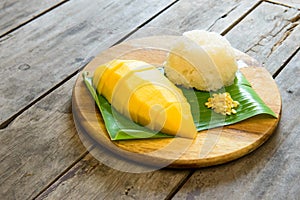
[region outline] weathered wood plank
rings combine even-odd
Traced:
[[[231,25],[238,20],[245,14],[250,10],[257,5],[258,1],[248,1],[244,0],[228,1],[221,1],[199,0],[182,0],[163,13],[157,18],[156,18],[150,23],[146,27],[153,27],[164,33],[176,34],[181,35],[183,32],[195,29],[203,29],[207,30],[214,31],[221,33],[227,29]]]
[[[182,179],[188,175],[188,171],[184,170],[180,171],[176,170],[162,170],[144,173],[130,173],[119,171],[109,167],[107,167],[98,161],[89,154],[56,182],[36,199],[116,199],[164,199],[168,195],[171,190],[179,184]]]
[[[298,0],[265,0],[268,2],[272,2],[274,3],[283,5],[296,8],[300,9],[300,1]]]
[[[300,173],[299,145],[300,139],[300,114],[296,108],[300,102],[300,84],[294,81],[299,78],[300,72],[300,53],[298,53],[279,75],[276,79],[282,96],[283,105],[282,110],[283,110],[281,120],[277,130],[268,142],[251,154],[234,162],[220,166],[200,170],[196,171],[183,187],[177,194],[174,199],[298,199],[300,194],[300,185],[299,187]]]
[[[36,195],[39,191],[59,174],[73,163],[80,155],[86,151],[84,146],[81,143],[73,123],[71,104],[71,89],[75,80],[76,76],[42,101],[29,109],[15,120],[9,127],[0,131],[0,199],[24,199],[31,198]]]
[[[48,0],[44,1],[36,0],[25,0],[21,1],[15,0],[4,0],[0,2],[0,36],[12,30],[30,20],[41,13],[62,2],[64,1],[62,0]]]
[[[87,0],[80,0],[76,1],[71,1],[50,12],[9,35],[0,42],[0,74],[2,74],[0,81],[0,124],[34,99],[57,83],[61,81],[69,75],[80,68],[82,62],[94,55],[94,53],[108,47],[116,42],[123,36],[127,34],[134,29],[170,4],[173,0],[163,0],[147,1],[143,2],[136,0],[135,1],[127,0],[118,2],[101,0],[97,1]]]
[[[271,51],[268,55],[268,57],[264,64],[270,72],[275,73],[285,65],[289,58],[288,55],[291,55],[297,51],[300,47],[300,39],[299,35],[300,31],[300,15],[298,14],[291,22],[288,26],[288,27],[282,35],[281,33],[281,37],[276,37],[279,39],[277,39],[275,44],[273,44]],[[298,22],[295,20],[296,18]]]
[[[265,65],[269,72],[273,74],[282,67],[291,54],[293,54],[300,46],[299,28],[298,23],[299,25],[300,10],[289,8],[283,6],[267,3],[263,3],[244,19],[227,34],[225,35],[235,48],[245,52],[256,59],[260,62]]]

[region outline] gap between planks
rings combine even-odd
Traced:
[[[245,18],[254,10],[264,1],[261,1],[263,0],[259,1],[251,8],[244,14],[238,19],[235,21],[220,34],[224,36],[225,35],[231,30]]]
[[[9,126],[9,124],[13,122],[14,120],[15,119],[28,109],[34,105],[45,97],[52,93],[52,92],[58,88],[73,77],[79,73],[84,67],[87,63],[83,66],[79,68],[81,69],[75,71],[60,82],[53,86],[53,87],[46,91],[36,98],[29,103],[14,114],[12,115],[2,123],[0,125],[0,130],[3,129],[4,129]]]
[[[79,162],[86,156],[88,155],[90,150],[87,150],[81,154],[77,159],[64,170],[56,177],[52,180],[40,191],[39,191],[37,195],[32,198],[33,199],[37,199],[38,197],[43,198],[43,196],[39,196],[49,188],[65,174],[69,171]]]
[[[177,193],[180,189],[181,191],[181,189],[190,178],[195,173],[196,169],[191,169],[189,173],[188,173],[186,177],[185,177],[173,188],[165,199],[165,200],[169,200],[173,199],[173,198]]]
[[[287,4],[278,2],[274,2],[269,0],[261,0],[267,3],[278,5],[283,6],[289,8],[294,8],[300,10],[300,9],[297,8]]]
[[[65,0],[61,2],[60,2],[57,4],[43,11],[35,16],[34,16],[30,19],[26,21],[21,23],[15,27],[0,35],[0,39],[17,30],[33,21],[49,12],[66,3],[71,0]]]
[[[298,49],[294,52],[292,53],[290,57],[288,57],[288,59],[284,62],[282,66],[280,66],[280,68],[271,76],[275,79],[285,67],[286,65],[287,67],[287,65],[299,51],[300,49],[300,47],[298,47]]]
[[[294,7],[281,3],[269,1],[270,0],[261,0],[259,1],[243,15],[237,20],[234,22],[221,33],[221,35],[225,35],[231,30],[239,23],[245,18],[254,10],[260,5],[264,2],[272,4],[281,6],[289,8],[295,9]],[[225,15],[220,18],[222,18],[226,17],[227,14],[225,14]],[[299,8],[298,10],[300,10]]]
[[[154,19],[167,10],[172,6],[178,2],[180,0],[175,0],[175,1],[171,3],[163,9],[151,17],[143,23],[138,26],[131,31],[115,43],[111,46],[114,46],[124,41],[139,30],[143,27],[149,23]]]

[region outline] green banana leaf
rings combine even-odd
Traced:
[[[235,114],[225,116],[214,112],[206,107],[205,103],[213,93],[207,92],[183,88],[179,87],[191,105],[192,114],[194,118],[194,122],[198,131],[224,126],[236,123],[257,115],[264,114],[277,118],[276,114],[265,104],[251,86],[244,76],[240,72],[236,72],[236,77],[233,84],[218,91],[214,92],[217,93],[229,92],[233,100],[237,101],[241,104],[236,109],[237,113]],[[166,138],[175,137],[159,132],[155,132],[132,121],[116,111],[114,109],[110,104],[103,96],[98,94],[92,84],[92,78],[88,76],[88,72],[83,72],[83,78],[86,85],[97,105],[102,115],[106,128],[111,140],[145,139],[148,138]]]

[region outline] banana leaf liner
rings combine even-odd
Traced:
[[[198,131],[234,124],[257,115],[265,114],[277,118],[276,114],[268,107],[254,90],[241,72],[238,71],[233,84],[214,92],[206,92],[179,87],[190,104],[196,127]],[[83,79],[87,87],[99,109],[103,118],[106,128],[111,140],[147,139],[160,138],[169,138],[174,136],[151,130],[132,121],[116,111],[114,109],[106,99],[96,91],[92,84],[92,77],[88,77],[88,72],[82,72]],[[240,105],[236,109],[237,113],[235,114],[225,116],[217,113],[205,106],[205,103],[213,93],[220,93],[229,92],[233,100],[238,101]],[[193,98],[196,94],[196,100]]]

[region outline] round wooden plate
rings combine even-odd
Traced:
[[[189,167],[202,167],[220,164],[236,159],[245,155],[257,148],[267,140],[274,131],[280,119],[281,105],[281,98],[276,84],[272,77],[265,68],[261,67],[256,60],[243,53],[236,51],[237,58],[240,64],[245,66],[240,70],[251,84],[254,89],[268,106],[277,114],[278,118],[274,118],[267,115],[262,115],[256,116],[233,125],[221,127],[199,132],[194,140],[183,138],[146,139],[119,141],[111,141],[105,127],[100,113],[94,101],[90,95],[84,83],[81,75],[77,78],[73,91],[72,101],[73,105],[73,113],[74,119],[78,132],[88,135],[103,147],[120,156],[140,163],[154,166],[182,168]],[[82,71],[93,72],[97,66],[116,58],[141,60],[159,66],[165,61],[168,50],[175,36],[160,36],[158,37],[151,37],[132,40],[115,46],[103,52],[92,60]]]

